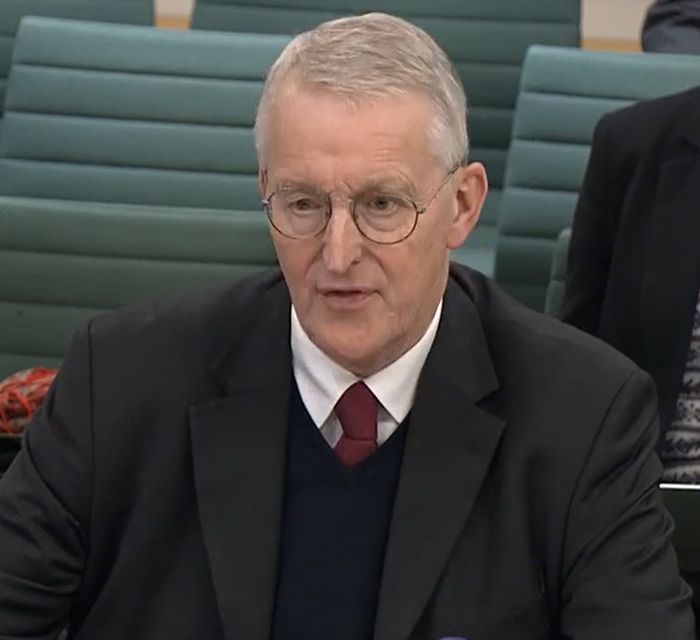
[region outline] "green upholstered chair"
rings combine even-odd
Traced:
[[[0,113],[4,97],[6,80],[10,66],[10,62],[14,39],[20,20],[23,16],[34,15],[85,20],[149,25],[153,23],[153,0],[0,0]]]
[[[553,255],[549,283],[547,287],[545,309],[545,313],[551,316],[557,317],[562,303],[564,294],[567,262],[571,233],[571,228],[567,227],[559,233]]]
[[[151,27],[119,25],[30,17],[23,19],[17,34],[6,98],[6,112],[0,123],[0,195],[233,210],[260,211],[252,127],[264,75],[289,38],[285,36],[159,30]]]
[[[470,131],[473,160],[483,161],[487,167],[492,188],[480,226],[468,241],[465,249],[455,252],[455,258],[488,273],[492,272],[497,213],[521,65],[527,47],[533,43],[556,45],[577,45],[579,41],[580,0],[433,0],[429,3],[424,0],[259,0],[255,2],[230,0],[197,0],[193,16],[192,28],[203,29],[293,34],[331,18],[374,11],[383,11],[404,17],[426,29],[449,54],[462,77],[470,103]]]
[[[145,27],[26,17],[18,29],[7,93],[7,109],[0,123],[0,376],[32,364],[55,364],[60,360],[69,336],[80,321],[98,311],[161,294],[208,287],[237,277],[275,261],[258,195],[252,125],[265,72],[289,38],[284,36],[174,32]]]
[[[632,54],[599,52],[568,48],[534,46],[528,52],[524,64],[499,218],[499,234],[496,253],[495,278],[513,296],[537,310],[544,310],[553,252],[559,231],[571,225],[578,192],[584,173],[595,124],[604,113],[637,101],[679,92],[700,83],[700,56],[681,56],[661,54]]]
[[[14,371],[41,364],[51,366],[59,363],[70,336],[79,323],[102,310],[160,295],[207,289],[276,263],[264,213],[142,206],[0,197],[0,380]]]

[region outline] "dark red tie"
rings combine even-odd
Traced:
[[[357,382],[348,388],[335,406],[335,413],[339,420],[344,433],[335,447],[334,451],[338,458],[347,466],[352,466],[364,460],[377,449],[377,400],[368,387],[362,382]]]

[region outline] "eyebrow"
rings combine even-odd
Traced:
[[[410,181],[399,175],[388,175],[384,176],[372,176],[352,192],[357,193],[362,193],[374,190],[401,190],[411,194],[415,194],[415,187]],[[290,180],[282,180],[276,184],[276,191],[285,190],[307,191],[316,193],[326,191],[317,185],[310,184],[302,181]]]
[[[410,181],[399,175],[391,174],[393,175],[381,176],[376,176],[372,177],[362,185],[358,192],[363,192],[372,190],[391,189],[399,190],[413,194],[415,191],[415,187]]]
[[[320,187],[303,182],[288,180],[276,182],[276,191],[283,190],[290,190],[307,191],[320,192],[324,191]]]

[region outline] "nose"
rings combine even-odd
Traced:
[[[359,261],[362,255],[363,247],[363,238],[353,219],[347,203],[339,206],[334,203],[333,211],[324,233],[322,256],[324,265],[328,271],[338,274],[346,273],[350,267]]]

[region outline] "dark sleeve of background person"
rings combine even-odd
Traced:
[[[611,142],[612,133],[609,123],[610,116],[606,115],[599,122],[595,131],[588,164],[575,211],[567,265],[565,293],[560,314],[562,320],[593,335],[597,335],[600,316],[620,213],[623,205],[626,181],[609,173],[620,164],[609,156],[614,153],[615,147]]]
[[[88,343],[84,332],[78,332],[65,362],[39,412],[25,433],[22,450],[0,482],[0,638],[31,638],[35,640],[55,639],[64,627],[81,582],[88,544],[92,486],[91,469],[90,398],[88,368]]]
[[[649,9],[642,30],[642,46],[646,52],[700,54],[700,0],[657,0]]]

